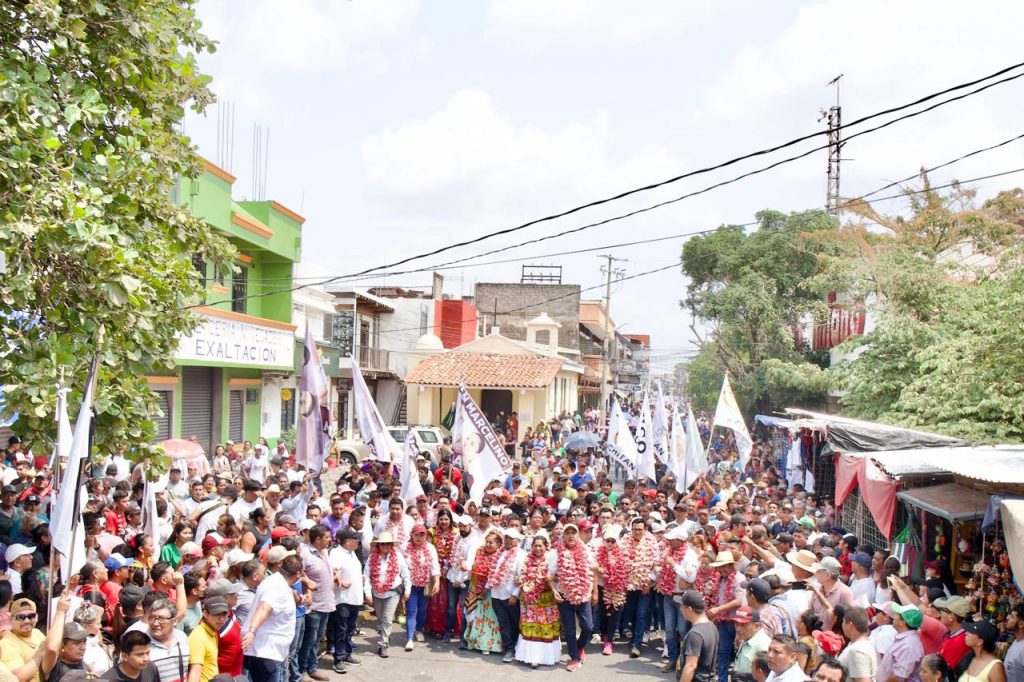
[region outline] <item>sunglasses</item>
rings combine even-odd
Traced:
[[[22,613],[24,614],[19,614],[15,616],[15,620],[22,621],[29,621],[34,620],[38,617],[36,613]]]

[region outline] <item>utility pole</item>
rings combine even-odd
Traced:
[[[603,346],[604,361],[602,365],[601,396],[601,410],[603,415],[608,416],[610,404],[608,386],[610,365],[612,361],[612,338],[610,309],[612,276],[615,271],[613,267],[613,261],[625,261],[626,259],[616,258],[609,253],[598,257],[606,260],[606,265],[601,267],[606,277],[605,308],[605,332]]]
[[[828,129],[828,158],[826,208],[827,212],[832,215],[839,215],[840,182],[841,140],[841,109],[839,97],[840,91],[839,81],[844,76],[840,73],[826,85],[829,86],[836,85],[836,103],[826,112],[822,112],[822,118],[827,119]]]

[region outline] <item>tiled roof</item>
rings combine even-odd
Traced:
[[[490,354],[459,352],[447,352],[426,358],[407,375],[405,383],[427,385],[456,386],[463,382],[467,387],[484,388],[543,388],[549,385],[563,365],[563,360],[555,357],[542,357],[527,355]]]

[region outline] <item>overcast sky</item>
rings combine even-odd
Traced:
[[[232,164],[237,196],[252,196],[253,123],[270,129],[267,195],[306,216],[302,258],[330,276],[353,273],[686,172],[821,129],[818,112],[836,99],[826,83],[841,72],[843,119],[848,121],[998,70],[1021,60],[1019,32],[1024,22],[1024,3],[1014,0],[986,2],[847,0],[796,3],[743,0],[434,0],[199,0],[198,11],[219,52],[200,61],[219,97],[236,108]],[[824,205],[826,157],[823,151],[767,173],[643,215],[485,259],[531,256],[527,263],[563,265],[563,281],[589,288],[604,282],[594,253],[552,257],[547,254],[748,222],[758,209],[801,210]],[[859,195],[916,171],[1023,132],[1024,78],[850,142],[844,150],[843,195]],[[616,285],[611,312],[626,333],[649,333],[662,369],[693,343],[688,316],[678,307],[687,283],[678,268]],[[780,153],[409,265],[417,269],[593,222],[711,185],[790,154]],[[1024,167],[1024,142],[935,172],[935,183]],[[633,275],[677,262],[681,240],[612,250]],[[445,271],[447,293],[471,295],[474,281],[518,281],[521,262]],[[185,128],[206,157],[218,161],[217,107],[204,118],[190,117]],[[978,184],[982,198],[1023,181],[1018,175]],[[364,282],[429,286],[429,272]],[[604,288],[583,292],[583,298],[599,298]],[[898,212],[900,202],[888,201],[883,208]]]

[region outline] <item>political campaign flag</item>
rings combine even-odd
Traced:
[[[303,353],[303,365],[301,370],[298,395],[299,412],[296,427],[295,460],[314,476],[319,476],[328,446],[328,431],[330,420],[328,403],[329,383],[321,364],[319,353],[310,328],[307,323]]]
[[[727,428],[733,431],[734,436],[739,456],[738,468],[744,470],[752,450],[752,441],[741,412],[730,385],[728,374],[723,378],[723,384],[716,410],[713,425]]]
[[[511,471],[512,463],[485,415],[473,400],[464,387],[460,387],[457,398],[456,413],[452,446],[459,458],[462,470],[472,478],[470,498],[479,504],[489,483],[495,479],[503,481],[506,475]]]
[[[354,396],[355,415],[363,441],[370,449],[372,457],[382,462],[399,462],[403,454],[403,450],[398,445],[387,429],[384,421],[372,397],[359,368],[357,359],[353,357],[351,361]]]

